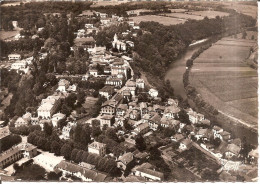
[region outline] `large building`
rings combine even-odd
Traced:
[[[60,97],[58,96],[48,96],[47,98],[42,100],[40,107],[37,109],[38,115],[38,117],[42,117],[43,119],[47,119],[51,118],[54,113],[55,113],[60,103]]]
[[[0,169],[2,169],[11,164],[25,157],[29,159],[30,159],[37,155],[37,148],[33,145],[28,143],[26,144],[19,144],[18,146],[10,148],[10,149],[0,154]]]
[[[105,156],[106,152],[106,145],[102,143],[96,142],[91,143],[89,146],[88,144],[88,149],[89,153],[99,154],[97,155],[101,156]]]
[[[126,48],[126,43],[122,42],[124,41],[119,40],[117,34],[115,34],[114,37],[114,39],[112,43],[113,48],[116,48],[120,51],[126,51],[127,47]]]
[[[9,60],[21,60],[21,55],[19,54],[9,54],[8,57]]]

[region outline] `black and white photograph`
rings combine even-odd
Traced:
[[[258,182],[258,14],[258,2],[254,0],[0,0],[0,183],[13,182],[134,182],[142,183],[155,182]]]

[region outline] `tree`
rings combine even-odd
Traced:
[[[125,120],[123,126],[125,130],[129,130],[129,131],[133,129],[133,127],[127,122]]]
[[[71,153],[70,159],[74,161],[75,162],[76,162],[76,158],[78,153],[80,150],[76,149],[73,149]]]
[[[72,146],[69,144],[64,144],[61,148],[60,153],[63,157],[64,156],[65,159],[70,160],[70,158],[72,150]]]
[[[13,169],[16,171],[17,171],[21,168],[20,167],[18,163],[14,163],[13,165]]]
[[[242,39],[246,39],[247,34],[246,31],[243,31],[242,35]]]
[[[82,161],[83,157],[82,156],[84,152],[85,151],[81,150],[77,153],[75,162],[78,163]]]
[[[118,136],[117,138],[116,130],[113,128],[108,128],[106,131],[106,136],[111,139],[117,142],[118,142]]]
[[[44,131],[47,136],[50,136],[52,133],[53,128],[52,124],[50,124],[46,122],[44,124]]]
[[[52,172],[47,173],[48,182],[49,181],[59,181],[60,176],[61,178],[62,173],[56,174],[57,173],[50,171]]]
[[[102,132],[100,128],[100,126],[92,126],[92,134],[91,132],[92,137],[97,138]]]
[[[64,115],[69,116],[72,110],[72,108],[66,104],[64,103],[61,108],[61,113],[66,114]]]
[[[170,137],[175,134],[175,130],[173,128],[167,127],[163,129],[163,133],[165,137]]]
[[[81,90],[77,93],[77,100],[78,104],[83,104],[85,101],[85,92]]]
[[[181,122],[186,124],[188,125],[192,124],[191,123],[189,119],[189,117],[185,110],[181,109],[181,110],[178,114],[178,118]]]
[[[141,134],[138,134],[135,139],[136,144],[135,142],[135,144],[137,149],[141,151],[145,150],[146,148],[145,140],[144,139]]]
[[[59,143],[60,142],[54,141],[51,143],[51,152],[58,156],[60,155],[60,151],[61,147]]]

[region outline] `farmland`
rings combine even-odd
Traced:
[[[0,31],[0,37],[2,40],[6,40],[11,39],[20,32],[17,30],[15,31]]]
[[[227,37],[220,40],[207,50],[202,53],[194,62],[190,75],[190,82],[198,91],[202,95],[203,99],[221,111],[236,118],[241,120],[251,127],[257,128],[257,87],[258,79],[257,70],[250,68],[244,61],[250,56],[250,48],[254,46],[256,42],[250,38],[242,39],[238,36],[238,38]],[[251,32],[247,35],[255,34]]]
[[[133,21],[138,24],[143,21],[145,22],[147,21],[151,21],[158,22],[164,25],[172,25],[184,23],[187,20],[176,18],[168,17],[152,15],[145,15],[143,16],[131,17],[132,21]]]
[[[192,11],[186,12],[189,10],[183,9],[171,9],[171,13],[163,13],[159,15],[145,15],[133,17],[131,17],[131,20],[138,24],[142,21],[153,21],[158,22],[164,25],[174,25],[183,23],[190,19],[195,20],[201,20],[205,18],[206,17],[210,18],[214,18],[217,16],[223,17],[224,16],[228,16],[229,14],[227,13],[215,11]]]
[[[258,13],[257,8],[258,8],[256,2],[255,5],[250,5],[242,3],[243,2],[237,3],[233,3],[223,2],[225,3],[221,3],[227,8],[234,9],[239,12],[246,15],[250,16],[254,18],[257,18],[257,11]],[[252,3],[254,3],[253,1]]]

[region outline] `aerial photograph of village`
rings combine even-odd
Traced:
[[[0,182],[26,182],[30,181],[57,182],[258,182],[258,176],[258,12],[257,0],[27,0],[1,0],[0,5],[0,176]]]

